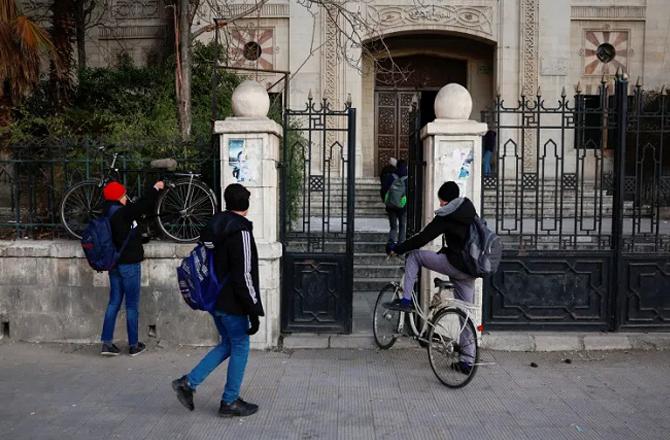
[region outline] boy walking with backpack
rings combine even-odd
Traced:
[[[387,250],[401,242],[405,241],[406,235],[406,227],[407,211],[406,207],[407,201],[407,166],[404,160],[398,161],[396,170],[392,173],[385,176],[382,185],[382,190],[384,194],[384,201],[389,222],[390,229],[387,244]]]
[[[143,198],[134,203],[129,204],[125,188],[121,183],[112,181],[103,188],[103,196],[106,202],[103,209],[104,215],[108,218],[111,231],[113,246],[118,251],[117,259],[109,270],[110,290],[110,299],[106,310],[101,338],[102,344],[101,355],[106,356],[116,356],[121,352],[113,342],[113,336],[117,315],[125,296],[127,329],[129,348],[129,354],[134,357],[145,350],[145,344],[138,341],[138,312],[141,283],[141,262],[144,256],[142,237],[138,230],[138,222],[143,215],[149,212],[154,206],[159,193],[164,187],[164,183],[160,181],[156,182]]]
[[[201,240],[206,247],[213,249],[214,266],[216,275],[219,280],[227,280],[218,296],[212,317],[220,336],[220,343],[210,351],[190,373],[172,382],[172,386],[180,402],[189,410],[194,410],[193,394],[198,386],[224,361],[229,358],[226,384],[222,397],[218,414],[222,417],[242,417],[254,414],[258,409],[258,405],[246,402],[240,398],[240,391],[248,358],[250,345],[249,336],[255,334],[259,329],[259,316],[264,316],[260,295],[258,269],[258,255],[252,231],[252,224],[246,217],[248,212],[250,192],[241,184],[230,184],[224,191],[226,211],[218,213],[211,219],[201,234]]]

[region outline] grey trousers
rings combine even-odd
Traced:
[[[475,278],[460,271],[450,264],[446,255],[426,250],[414,250],[409,253],[405,265],[405,275],[403,289],[403,297],[407,299],[411,299],[411,294],[419,274],[422,267],[448,276],[450,280],[454,285],[454,298],[470,303],[474,303],[475,283]],[[465,327],[465,331],[461,335],[461,343],[463,350],[461,360],[470,364],[474,363],[474,347],[470,342],[477,336],[472,334],[469,327]]]
[[[398,211],[392,210],[388,210],[387,213],[389,220],[389,224],[390,228],[388,241],[391,243],[401,243],[405,241],[406,237],[406,226],[407,212],[406,210]]]

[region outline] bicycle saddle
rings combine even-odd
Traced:
[[[454,287],[453,283],[452,283],[448,280],[443,280],[439,278],[436,277],[434,280],[434,284],[436,288],[443,289],[450,289]]]
[[[163,159],[158,159],[150,161],[150,167],[158,169],[164,169],[172,172],[176,170],[177,166],[177,160],[170,158],[165,158]]]

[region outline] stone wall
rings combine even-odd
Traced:
[[[108,297],[108,273],[97,273],[88,266],[77,241],[0,241],[0,323],[9,323],[9,333],[12,340],[48,342],[98,342]],[[142,286],[139,323],[140,341],[162,341],[171,344],[198,345],[211,345],[217,342],[218,336],[209,316],[203,312],[193,311],[184,303],[178,290],[175,267],[194,246],[155,242],[145,246],[146,259],[142,264]],[[259,245],[261,295],[266,310],[278,310],[279,292],[262,288],[264,286],[278,286],[280,269],[279,261],[280,245]],[[261,319],[261,330],[252,339],[252,348],[276,347],[279,332],[278,316],[267,316]],[[125,313],[123,309],[117,320],[115,339],[126,346]]]

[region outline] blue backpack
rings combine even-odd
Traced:
[[[182,261],[180,265],[177,269],[177,275],[180,292],[184,300],[192,309],[213,312],[215,308],[216,301],[221,290],[225,285],[229,277],[225,277],[223,281],[219,281],[214,268],[214,259],[213,251],[209,250],[203,244],[198,244]]]
[[[134,229],[131,229],[120,249],[117,249],[113,241],[110,220],[113,215],[122,206],[112,205],[104,216],[96,218],[90,221],[83,233],[80,242],[86,258],[90,266],[95,270],[99,272],[112,270],[116,265],[123,251],[134,233]]]

